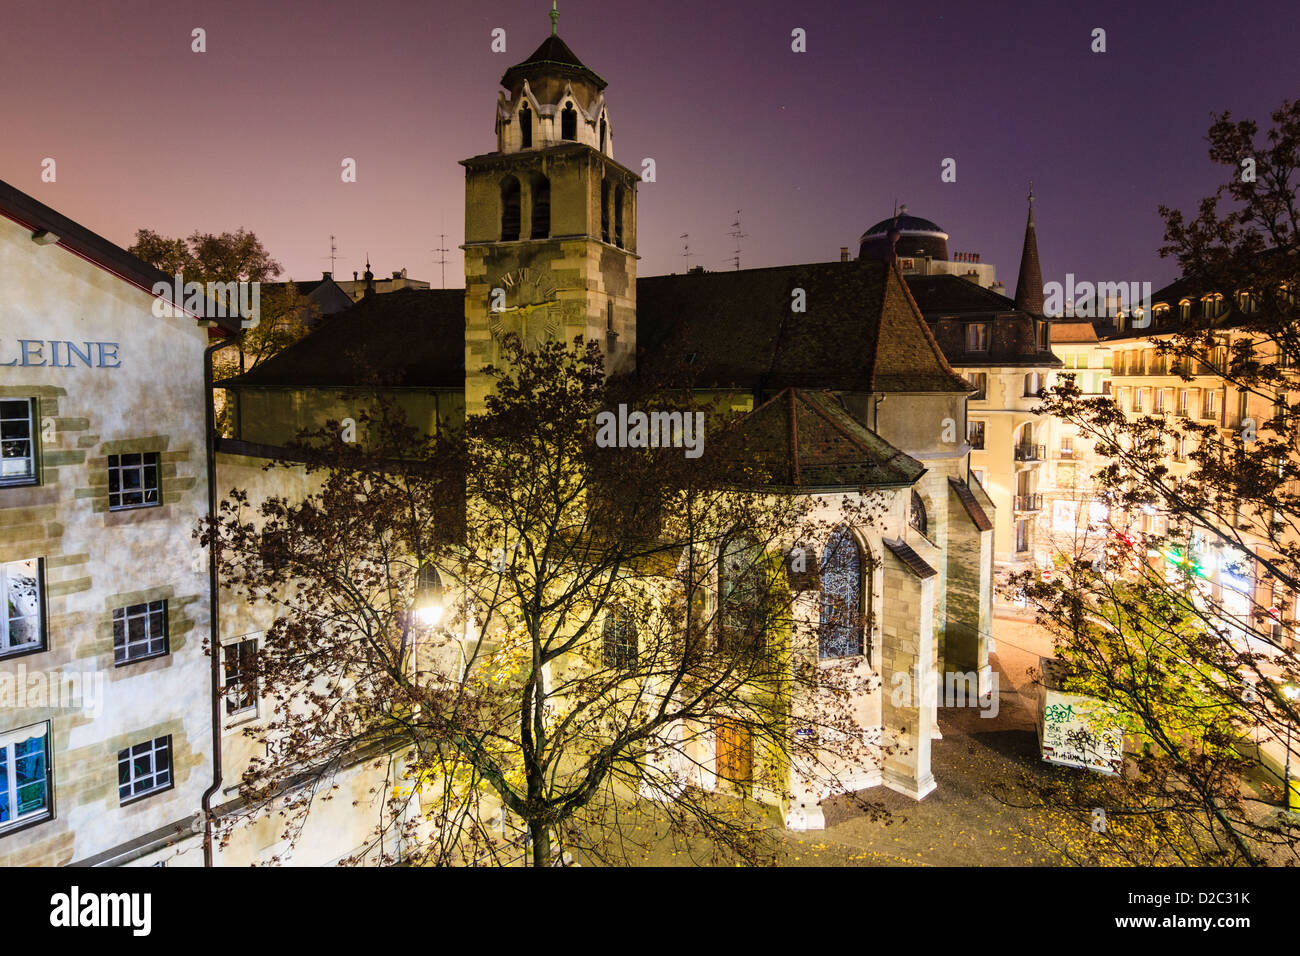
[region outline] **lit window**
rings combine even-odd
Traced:
[[[48,723],[42,723],[0,735],[0,776],[4,785],[0,792],[0,830],[16,827],[50,816],[53,786],[51,766],[49,756]]]
[[[160,504],[159,453],[131,453],[108,456],[109,486],[109,500],[110,510],[122,510],[139,507],[154,506]]]
[[[968,443],[972,450],[981,450],[985,448],[985,434],[986,422],[973,420],[968,422]]]
[[[988,323],[969,323],[966,327],[966,352],[986,352],[988,348]]]
[[[36,479],[35,460],[35,402],[31,399],[6,399],[0,402],[0,484],[25,484],[34,483]]]
[[[43,619],[42,568],[39,558],[0,563],[0,593],[5,599],[5,611],[0,617],[0,655],[39,649],[43,644]]]
[[[118,752],[119,799],[124,802],[134,798],[169,789],[172,785],[171,762],[171,736],[167,735],[126,748]]]
[[[120,664],[162,655],[168,652],[167,602],[162,600],[114,609],[113,616],[114,653],[115,663]]]
[[[985,400],[987,396],[987,373],[970,373],[966,375],[967,381],[975,388],[975,392],[969,396],[971,400]]]

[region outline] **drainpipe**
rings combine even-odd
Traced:
[[[220,656],[221,652],[218,565],[219,539],[215,534],[209,547],[210,667],[213,782],[202,796],[201,808],[204,824],[203,854],[205,867],[213,866],[213,850],[211,800],[220,788],[222,781],[222,725],[220,709],[221,693]],[[214,521],[217,514],[216,442],[213,359],[215,352],[233,344],[234,340],[227,338],[209,346],[204,353],[204,368],[206,463],[208,491],[208,522]]]

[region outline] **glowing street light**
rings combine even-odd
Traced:
[[[421,624],[428,627],[435,627],[442,620],[445,610],[443,588],[439,575],[433,565],[427,563],[422,565],[417,576],[414,604],[415,615]]]

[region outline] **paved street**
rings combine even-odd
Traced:
[[[1087,833],[1076,833],[1078,825],[1042,811],[1027,811],[1004,806],[990,792],[991,783],[1009,781],[1023,770],[1040,768],[1034,724],[1034,695],[1028,672],[1051,647],[1046,637],[1032,624],[999,617],[993,626],[997,649],[991,660],[998,676],[999,706],[996,718],[982,717],[978,708],[942,708],[939,717],[943,739],[933,743],[932,765],[938,788],[919,803],[880,787],[863,796],[881,804],[890,813],[886,821],[872,821],[847,798],[828,802],[826,831],[788,835],[786,863],[824,865],[831,863],[941,865],[1049,865],[1064,862],[1044,840],[1087,840]]]

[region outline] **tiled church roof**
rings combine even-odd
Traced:
[[[402,290],[367,297],[350,309],[325,317],[311,334],[248,372],[218,384],[257,387],[345,387],[366,385],[373,372],[378,372],[389,387],[457,389],[464,388],[464,294],[462,290]]]
[[[771,393],[787,387],[852,391],[965,392],[970,388],[948,364],[896,268],[887,263],[862,260],[641,278],[637,282],[638,367],[651,372],[664,371],[685,360],[697,386],[754,390]],[[802,290],[806,312],[792,311],[796,290]]]
[[[853,418],[829,391],[787,388],[749,414],[739,425],[739,436],[749,454],[758,454],[772,484],[784,487],[824,488],[911,486],[926,470],[924,465],[897,449]]]

